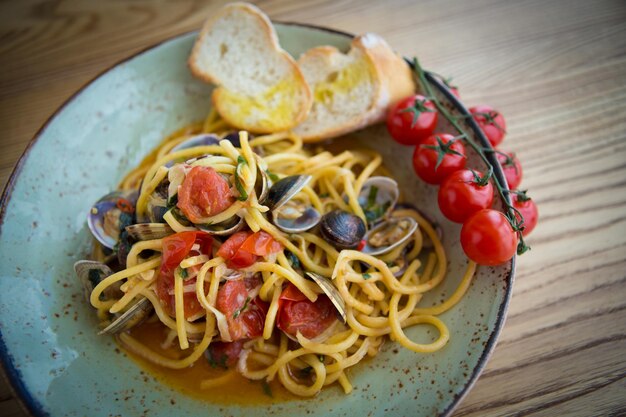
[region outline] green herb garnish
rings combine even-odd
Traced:
[[[248,164],[244,157],[240,155],[237,160],[237,166],[235,171],[234,178],[235,186],[240,195],[238,198],[239,201],[245,201],[248,199],[248,195],[243,185],[239,176],[239,171],[242,166]]]
[[[289,262],[293,269],[302,269],[300,261],[298,257],[290,251],[286,250],[285,251],[285,255]]]
[[[262,388],[264,393],[270,397],[273,397],[271,389],[268,382],[264,380],[262,382]]]
[[[276,182],[279,181],[280,178],[276,174],[271,172],[268,170],[265,171],[269,178],[272,182]]]
[[[363,273],[362,276],[364,280],[366,280],[370,278],[371,278],[371,274],[367,273]]]

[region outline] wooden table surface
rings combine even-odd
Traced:
[[[380,33],[396,50],[407,56],[417,55],[426,68],[454,77],[466,104],[491,104],[505,115],[509,131],[502,148],[516,152],[525,168],[523,184],[540,208],[540,223],[528,240],[533,249],[518,260],[517,276],[507,321],[496,349],[482,376],[455,412],[455,416],[550,415],[625,415],[626,409],[626,1],[483,0],[467,1],[382,1],[332,0],[301,1],[273,0],[256,3],[273,19],[317,24],[355,33],[370,31]],[[156,42],[195,29],[219,4],[207,1],[131,1],[0,1],[0,186],[4,186],[16,162],[36,131],[69,96],[106,68]],[[0,382],[0,415],[25,416],[5,382]]]

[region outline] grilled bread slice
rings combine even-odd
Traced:
[[[394,53],[388,45],[380,36],[370,33],[356,37],[352,42],[350,51],[346,54],[333,47],[326,46],[316,47],[306,52],[299,58],[298,63],[313,93],[313,104],[307,118],[295,128],[294,132],[302,137],[305,142],[314,142],[335,137],[380,121],[384,119],[387,109],[401,99],[415,92],[415,84],[409,67],[400,56]]]
[[[217,85],[212,97],[213,104],[220,115],[230,124],[238,128],[257,133],[267,133],[291,129],[305,119],[312,103],[311,93],[301,71],[293,58],[280,47],[276,33],[267,16],[256,7],[246,3],[232,3],[227,5],[206,21],[194,45],[188,63],[192,73],[198,78]]]

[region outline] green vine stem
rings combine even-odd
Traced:
[[[447,110],[434,93],[431,85],[426,78],[425,72],[415,56],[412,62],[417,81],[422,88],[422,92],[434,103],[440,114],[444,116],[452,125],[463,139],[480,157],[489,169],[491,173],[493,170],[493,166],[489,161],[482,147],[475,143],[460,124],[457,119]],[[506,207],[507,217],[513,228],[518,233],[519,242],[517,250],[519,256],[531,248],[525,244],[522,233],[524,222],[523,216],[510,202],[506,195],[507,193],[511,193],[507,188],[503,187],[498,178],[494,176],[493,179],[499,194]],[[519,216],[519,222],[515,217]]]

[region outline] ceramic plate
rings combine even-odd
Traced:
[[[309,414],[330,416],[377,415],[395,416],[448,415],[474,383],[493,348],[504,319],[512,283],[514,262],[495,268],[480,268],[468,293],[456,307],[441,316],[451,330],[451,340],[444,349],[433,354],[417,354],[388,342],[379,356],[349,371],[355,389],[350,396],[333,386],[313,399],[253,407],[207,403],[184,395],[150,377],[120,351],[111,338],[96,335],[97,319],[84,299],[71,267],[75,261],[86,257],[92,241],[84,220],[92,202],[111,190],[131,168],[166,135],[191,122],[201,120],[209,110],[211,89],[190,76],[185,63],[196,34],[191,33],[166,41],[115,66],[74,95],[39,132],[22,157],[5,190],[0,207],[0,351],[5,372],[27,408],[35,416],[88,416],[137,415],[162,416],[264,415],[289,416]],[[441,225],[449,260],[449,273],[445,283],[423,299],[424,306],[439,302],[455,289],[467,261],[458,243],[459,226],[444,220],[437,209],[434,187],[425,186],[413,176],[409,151],[389,139],[384,127],[376,126],[355,134],[355,140],[380,151],[403,187],[405,199],[417,205]],[[321,28],[283,23],[276,26],[282,46],[295,57],[311,47],[326,44],[347,50],[351,35]],[[453,112],[466,114],[466,110],[435,79],[431,79],[442,99]],[[406,332],[412,337],[425,337],[425,328],[414,328]],[[474,139],[488,146],[484,138],[476,130]]]

